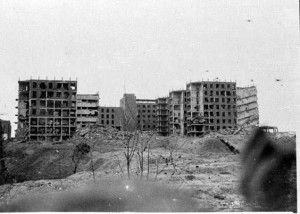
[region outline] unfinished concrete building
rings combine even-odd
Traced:
[[[169,133],[169,97],[162,97],[156,99],[156,130],[159,135],[163,136],[167,136]]]
[[[138,109],[137,121],[138,129],[142,131],[146,131],[155,130],[156,126],[156,100],[148,99],[136,99],[137,111]]]
[[[77,126],[85,127],[85,126],[97,124],[98,123],[99,115],[98,109],[99,107],[99,94],[77,94],[77,99],[76,97],[77,103]]]
[[[120,107],[108,107],[100,106],[99,109],[99,124],[106,126],[110,126],[115,128],[119,130],[122,130],[124,118],[124,113],[122,108]]]
[[[236,108],[236,82],[204,81],[199,82],[192,82],[187,84],[186,97],[186,104],[187,134],[190,136],[199,136],[203,135],[207,131],[212,130],[212,131],[221,129],[232,128],[236,126],[237,113]]]
[[[171,91],[169,94],[169,133],[172,134],[177,134],[184,135],[185,133],[186,122],[185,117],[185,101],[186,91],[184,90],[177,90],[175,91]]]
[[[255,86],[250,86],[252,87],[238,87],[237,90],[237,125],[245,127],[252,126],[252,125],[257,126],[259,125],[259,116],[257,98],[257,90]]]
[[[25,81],[19,81],[19,98],[17,99],[18,103],[18,128],[28,128],[28,137],[30,140],[47,141],[55,141],[64,140],[72,136],[76,129],[76,105],[77,81],[51,80],[27,80]]]
[[[137,128],[138,123],[137,118],[138,112],[136,102],[136,96],[133,94],[124,94],[120,101],[120,106],[123,110],[124,114],[124,119],[122,127],[124,131],[135,131]]]

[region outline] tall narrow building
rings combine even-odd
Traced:
[[[18,108],[18,128],[28,128],[28,137],[30,140],[45,141],[55,141],[64,140],[72,136],[76,129],[76,105],[77,81],[51,80],[28,80],[24,81],[19,81],[19,89]]]
[[[162,136],[166,136],[169,135],[169,109],[168,107],[169,103],[169,98],[167,97],[156,98],[156,130],[158,134]]]
[[[93,125],[98,123],[99,115],[99,111],[98,113],[99,107],[99,94],[77,94],[77,126],[82,127],[84,127],[88,125]]]
[[[177,90],[175,91],[171,91],[169,94],[169,133],[172,134],[177,134],[184,135],[185,125],[185,99],[186,91],[184,90]]]

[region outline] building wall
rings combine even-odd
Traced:
[[[89,125],[97,124],[98,123],[99,115],[99,111],[98,113],[99,107],[99,94],[77,94],[76,101],[77,99],[77,126],[81,126],[83,127]]]
[[[18,128],[28,127],[29,131],[29,140],[38,140],[42,141],[63,140],[72,136],[76,130],[76,105],[77,83],[76,81],[50,80],[30,80],[26,81],[19,81],[18,115]]]
[[[138,113],[137,117],[138,125],[138,129],[140,129],[142,131],[146,131],[155,130],[156,128],[156,104],[155,100],[137,99],[136,102]]]
[[[136,96],[133,94],[124,94],[122,99],[120,101],[120,107],[123,109],[124,115],[123,125],[122,126],[123,130],[128,131],[132,131],[136,130],[138,123],[137,117],[138,113],[136,101]]]
[[[105,126],[109,126],[122,130],[123,121],[124,117],[123,109],[120,107],[106,107],[100,106],[99,109],[99,124],[101,124]]]
[[[159,135],[166,136],[169,134],[169,107],[168,109],[169,101],[169,97],[162,97],[156,99],[156,130]]]
[[[169,94],[169,133],[172,134],[177,134],[184,135],[185,125],[185,113],[184,115],[185,109],[185,90],[179,90],[175,91],[171,91]]]
[[[257,97],[257,90],[255,86],[251,86],[253,87],[238,87],[237,90],[237,123],[239,126],[243,126],[245,127],[254,125],[257,126],[259,125],[259,115]]]

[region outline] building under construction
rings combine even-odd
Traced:
[[[166,136],[169,134],[169,102],[169,98],[167,97],[156,98],[156,130],[159,135]]]
[[[77,117],[76,123],[77,121],[77,126],[84,127],[90,125],[94,125],[98,123],[99,116],[98,118],[99,112],[98,113],[99,103],[99,94],[77,94],[77,99],[76,97],[77,103]]]
[[[18,129],[28,129],[28,136],[29,140],[48,141],[55,141],[64,140],[72,136],[76,129],[76,105],[77,81],[53,80],[27,80],[18,82],[19,86],[18,111]]]

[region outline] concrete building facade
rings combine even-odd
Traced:
[[[78,127],[84,127],[88,125],[93,125],[98,123],[99,115],[99,111],[98,113],[99,107],[99,94],[77,94],[77,99],[76,97],[77,105],[77,118],[76,122]]]
[[[100,106],[99,109],[99,124],[106,126],[110,126],[115,128],[119,130],[122,130],[123,127],[124,115],[123,109],[120,107],[108,107]]]
[[[2,139],[7,140],[9,140],[11,137],[11,124],[9,120],[4,120],[0,119],[0,123],[2,130],[1,128],[2,132]]]
[[[165,136],[169,135],[169,97],[162,97],[156,99],[156,130],[159,135]]]
[[[190,136],[201,136],[206,132],[210,130],[214,131],[217,130],[229,128],[234,128],[237,122],[236,97],[236,82],[205,81],[200,82],[192,82],[187,84],[186,97],[187,105],[186,103],[187,121],[188,121],[187,128],[187,134]]]
[[[77,81],[51,80],[28,80],[26,81],[19,81],[19,98],[17,99],[18,103],[18,127],[22,128],[27,127],[28,129],[28,137],[30,140],[49,141],[57,141],[66,139],[73,135],[76,130],[76,105]]]
[[[133,94],[124,94],[120,101],[120,106],[123,110],[124,114],[124,119],[122,127],[124,131],[134,131],[137,129],[138,123],[137,118],[138,112],[136,102],[136,96]]]
[[[237,125],[245,127],[254,125],[257,126],[259,125],[259,115],[257,97],[257,90],[255,86],[250,86],[252,87],[238,87],[237,90]]]
[[[138,113],[137,117],[137,121],[138,129],[142,131],[148,131],[155,130],[156,128],[156,100],[148,99],[137,99],[136,102]]]
[[[185,131],[186,124],[185,115],[185,101],[186,91],[184,90],[177,90],[175,91],[171,91],[169,94],[169,98],[168,102],[169,106],[169,134],[177,134],[184,135]]]

